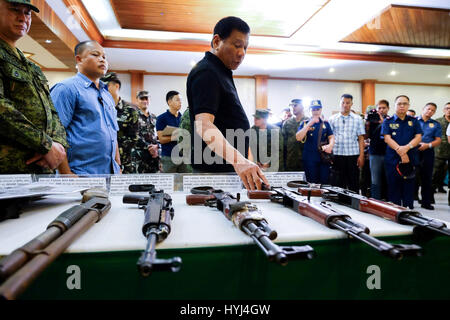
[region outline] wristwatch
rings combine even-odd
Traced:
[[[413,149],[414,148],[412,144],[409,143],[408,145],[410,149]]]
[[[432,143],[429,143],[428,146],[430,149],[433,148]]]

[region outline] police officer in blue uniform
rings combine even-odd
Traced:
[[[385,160],[385,169],[387,177],[388,187],[388,200],[396,204],[413,209],[415,181],[414,175],[404,175],[399,164],[408,164],[412,166],[417,166],[418,162],[417,147],[421,141],[423,132],[418,119],[407,115],[406,113],[410,104],[410,100],[406,95],[401,95],[395,98],[395,114],[387,119],[383,122],[381,132],[388,146],[386,151]]]
[[[319,148],[331,155],[334,144],[334,135],[329,122],[321,119],[322,106],[320,100],[312,100],[310,106],[312,116],[309,121],[306,120],[302,121],[298,129],[296,136],[297,141],[304,143],[303,160],[307,182],[314,183],[327,184],[330,173],[330,163],[326,163],[321,157],[319,152]],[[319,133],[321,137],[319,141]]]
[[[421,115],[418,119],[420,125],[423,131],[423,137],[418,149],[419,159],[419,167],[418,165],[421,185],[421,207],[430,210],[434,210],[434,207],[431,205],[433,196],[432,177],[434,162],[434,147],[440,146],[441,140],[441,124],[435,120],[430,118],[435,114],[437,107],[435,103],[431,102],[426,104]]]

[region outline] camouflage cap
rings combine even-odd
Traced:
[[[256,118],[262,118],[266,119],[268,118],[270,113],[270,109],[256,109],[256,110],[255,114],[252,115]]]
[[[23,4],[28,6],[34,11],[38,13],[40,12],[38,8],[31,4],[31,0],[6,0],[7,2],[12,3]]]
[[[149,97],[149,92],[145,90],[140,91],[138,92],[136,97],[139,99],[143,97]]]
[[[108,73],[100,79],[102,81],[106,83],[110,82],[111,81],[117,81],[118,79],[117,74],[115,72],[111,72],[109,73]]]

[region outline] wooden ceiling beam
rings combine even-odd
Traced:
[[[97,27],[97,26],[92,18],[83,4],[81,0],[62,0],[70,12],[78,18],[80,25],[89,37],[91,39],[97,41],[101,46],[105,39]]]
[[[47,4],[45,0],[33,0],[33,5],[37,6],[41,11],[38,13],[33,12],[32,22],[29,34],[28,35],[36,41],[69,68],[70,70],[75,71],[75,61],[73,53],[74,48],[78,42],[78,40],[66,26],[60,18],[56,14],[51,7]],[[46,41],[51,39],[51,44]]]

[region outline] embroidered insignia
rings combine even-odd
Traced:
[[[412,121],[408,121],[408,125],[411,126],[413,126],[413,122]]]
[[[390,124],[390,128],[393,129],[398,129],[399,128],[399,124],[395,123],[391,123],[393,124]]]
[[[434,126],[434,123],[430,123],[429,126],[431,128],[435,127]]]

